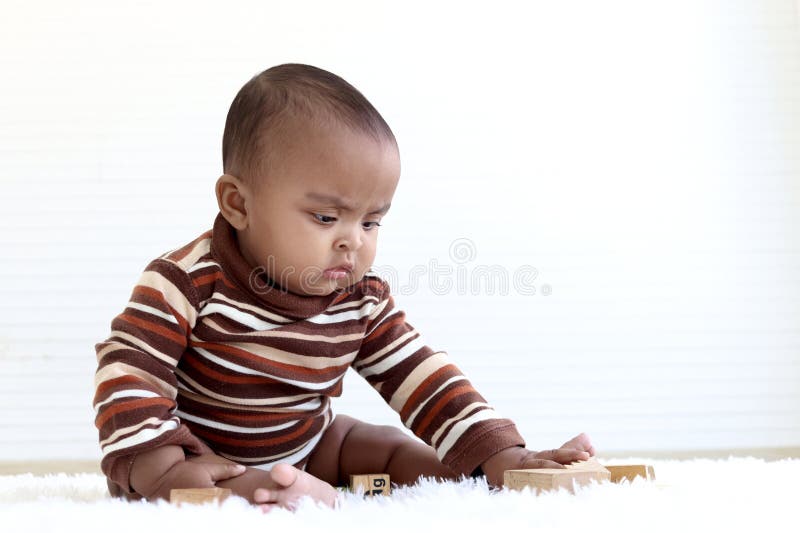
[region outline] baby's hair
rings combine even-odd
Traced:
[[[357,89],[339,76],[319,68],[302,64],[283,64],[268,69],[255,76],[244,85],[233,100],[226,119],[222,150],[224,172],[253,183],[255,177],[268,173],[271,167],[271,159],[300,120],[313,126],[344,125],[357,132],[366,134],[379,142],[388,141],[396,145],[394,134],[381,115]]]

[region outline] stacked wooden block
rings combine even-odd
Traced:
[[[624,481],[632,482],[637,477],[641,477],[646,480],[651,481],[655,481],[655,475],[653,466],[649,465],[607,465],[606,467],[610,472],[612,482],[617,483]]]
[[[592,458],[586,461],[574,463],[563,469],[545,469],[507,470],[504,475],[504,485],[511,489],[520,490],[528,486],[537,493],[548,490],[556,490],[562,488],[574,493],[575,487],[589,484],[593,481],[600,482],[608,480],[617,483],[627,480],[632,481],[635,477],[640,476],[648,480],[655,479],[653,467],[648,465],[627,465],[603,466],[596,459]]]
[[[507,470],[504,475],[504,486],[514,490],[520,490],[528,486],[537,493],[549,490],[565,489],[573,493],[576,487],[588,484],[593,481],[600,482],[608,480],[615,483],[626,481],[633,481],[637,476],[649,480],[655,480],[655,475],[652,465],[615,465],[603,466],[593,458],[586,461],[571,464],[562,469],[545,469]],[[392,494],[389,474],[370,474],[350,476],[349,491],[366,496],[385,495]],[[211,489],[176,489],[171,491],[171,502],[178,504],[203,504],[213,502],[220,502],[231,495],[230,489],[209,488]]]

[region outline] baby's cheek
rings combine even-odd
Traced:
[[[359,258],[357,267],[359,271],[362,275],[366,273],[373,265],[375,255],[374,250],[370,253],[359,254]]]

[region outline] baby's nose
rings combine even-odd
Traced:
[[[358,249],[361,245],[361,235],[357,232],[349,232],[343,235],[336,241],[335,246],[339,251],[346,250],[354,250]]]

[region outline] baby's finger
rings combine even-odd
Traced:
[[[246,467],[238,464],[210,463],[203,463],[212,481],[220,481],[236,477],[246,472]]]
[[[595,450],[588,435],[586,433],[582,433],[564,443],[560,448],[575,449],[585,451],[591,456],[595,456]]]
[[[543,458],[531,458],[524,459],[520,468],[525,469],[561,469],[565,468],[563,465],[557,462]]]
[[[590,457],[589,453],[585,451],[576,449],[560,448],[536,453],[535,457],[538,459],[544,459],[556,462],[562,465],[572,463],[578,461],[584,461],[589,459]]]

